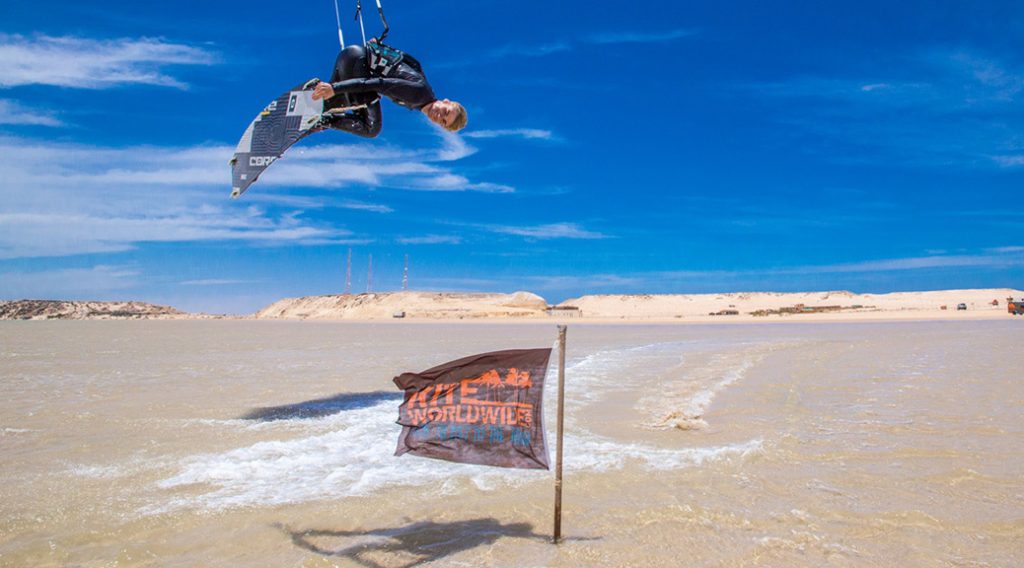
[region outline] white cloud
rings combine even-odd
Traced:
[[[996,247],[988,250],[995,253],[1024,253],[1024,246],[1004,246],[1000,247]]]
[[[0,273],[0,298],[13,299],[75,299],[135,287],[138,283],[139,272],[134,267],[98,265],[91,268],[76,268],[39,271],[16,271]]]
[[[264,174],[256,185],[239,201],[229,202],[230,170],[227,161],[234,149],[229,146],[204,145],[180,148],[138,147],[116,148],[63,143],[42,143],[21,138],[0,136],[0,169],[5,175],[0,190],[0,258],[35,257],[125,251],[142,242],[180,242],[218,240],[311,244],[367,242],[345,230],[310,222],[296,215],[266,213],[262,205],[301,209],[331,206],[380,213],[393,212],[387,205],[328,195],[316,198],[287,194],[297,188],[344,188],[348,186],[436,191],[512,192],[515,188],[497,183],[472,180],[453,171],[451,162],[476,151],[455,136],[445,135],[438,147],[410,150],[385,145],[349,144],[296,147]]]
[[[381,143],[327,144],[292,149],[261,176],[255,190],[260,186],[278,186],[331,188],[355,185],[425,191],[473,191],[493,193],[507,193],[516,191],[510,186],[488,182],[476,182],[454,172],[449,164],[475,154],[477,150],[468,144],[458,135],[438,130],[441,145],[435,148],[411,150],[388,146]]]
[[[59,37],[41,35],[30,38],[18,35],[0,34],[0,88],[37,84],[76,88],[101,89],[130,84],[140,84],[179,88],[187,88],[186,84],[165,72],[165,67],[187,65],[210,65],[216,63],[216,55],[202,48],[151,38],[127,38],[103,40],[65,36]]]
[[[626,43],[655,43],[671,41],[694,35],[697,33],[693,30],[683,29],[672,29],[674,30],[656,31],[647,31],[643,32],[631,31],[606,32],[594,34],[586,37],[584,41],[597,44]]]
[[[299,243],[350,233],[344,230],[309,226],[285,217],[274,219],[261,214],[245,213],[234,215],[223,209],[196,214],[169,211],[157,216],[146,214],[107,216],[101,214],[39,213],[0,213],[0,259],[7,258],[57,256],[83,253],[118,252],[132,249],[137,242],[173,242],[241,240],[263,242],[287,241]]]
[[[44,126],[56,127],[63,125],[53,112],[46,110],[34,109],[23,105],[13,100],[0,99],[0,124],[17,125]]]
[[[460,244],[462,240],[461,236],[445,235],[425,235],[427,236],[415,237],[409,237],[397,238],[396,241],[400,244]]]
[[[394,211],[394,209],[386,205],[366,202],[355,200],[347,199],[334,204],[338,207],[355,210],[362,210],[380,213],[390,213]]]
[[[704,277],[729,277],[733,278],[763,276],[781,276],[827,274],[877,273],[933,269],[980,267],[1002,267],[1024,265],[1024,257],[1016,254],[1024,250],[1017,247],[1004,247],[997,249],[990,249],[990,253],[957,255],[936,255],[920,257],[908,257],[859,261],[855,262],[818,265],[808,265],[757,270],[721,271],[673,271],[657,273],[662,278],[698,279]]]
[[[462,134],[463,137],[478,139],[485,139],[509,137],[528,139],[552,140],[556,138],[550,130],[527,128],[516,128],[514,129],[505,129],[479,130],[467,132]]]
[[[797,274],[820,273],[880,272],[952,267],[988,266],[993,264],[995,258],[987,255],[954,255],[940,256],[910,257],[893,259],[873,260],[850,263],[799,267],[774,271],[776,273],[792,273]]]
[[[486,182],[482,182],[480,183],[474,183],[469,185],[467,189],[475,191],[490,193],[514,193],[516,189],[511,186]]]
[[[142,242],[177,242],[211,240],[286,241],[300,244],[312,239],[347,237],[348,231],[310,224],[293,215],[270,215],[258,207],[228,202],[229,173],[223,154],[231,151],[223,147],[165,148],[138,147],[118,149],[69,144],[41,144],[20,139],[0,138],[0,170],[5,171],[5,183],[0,184],[0,202],[5,203],[0,215],[0,258],[38,257],[125,251]]]
[[[444,173],[424,178],[408,178],[401,181],[401,185],[394,186],[405,189],[424,191],[474,191],[488,193],[511,193],[515,191],[514,187],[487,182],[473,183],[463,176],[452,173]]]
[[[454,161],[462,159],[476,153],[476,149],[470,146],[457,134],[444,131],[437,127],[437,131],[441,136],[443,141],[443,145],[440,151],[436,154],[436,159],[442,161]]]
[[[989,249],[984,253],[955,255],[936,255],[920,257],[908,257],[859,261],[855,262],[818,265],[808,265],[757,270],[721,271],[674,271],[657,273],[659,277],[674,278],[726,277],[779,276],[822,274],[875,273],[932,269],[982,267],[994,268],[1024,265],[1024,247],[1008,246]]]
[[[974,89],[969,80],[966,85],[971,91],[967,102],[974,102],[975,97],[1002,102],[1013,102],[1024,89],[1024,74],[1010,70],[998,61],[967,52],[959,52],[949,56],[949,61],[955,70],[966,74],[975,82]]]
[[[540,290],[586,290],[598,288],[607,288],[620,289],[641,287],[646,283],[643,278],[610,274],[593,274],[589,275],[566,275],[544,276],[529,276],[525,279],[531,282],[530,288]]]
[[[994,156],[993,160],[1001,166],[1006,167],[1024,166],[1024,155],[1005,155],[1003,156]]]
[[[533,226],[498,225],[490,225],[483,227],[493,232],[521,236],[536,239],[604,239],[609,237],[600,233],[587,230],[574,223],[556,223]]]
[[[543,44],[526,45],[519,43],[508,44],[498,47],[486,53],[488,57],[494,59],[498,59],[511,56],[522,57],[539,57],[567,51],[571,49],[570,43],[562,41]]]
[[[201,279],[197,280],[193,280],[183,281],[179,283],[180,285],[193,286],[213,286],[230,285],[249,284],[255,282],[251,280],[219,279]]]
[[[673,30],[638,32],[640,31],[623,31],[603,32],[586,35],[573,39],[534,44],[511,43],[483,52],[464,60],[436,63],[434,67],[443,68],[458,67],[507,58],[522,58],[545,57],[550,55],[568,52],[580,46],[622,43],[663,43],[697,34],[694,30],[680,29]]]
[[[1024,92],[1024,71],[1019,65],[974,53],[937,49],[895,57],[898,66],[878,66],[869,77],[827,77],[797,76],[779,83],[747,85],[760,96],[778,97],[786,101],[779,109],[782,124],[806,130],[831,142],[807,144],[808,151],[817,152],[822,148],[835,146],[830,140],[842,140],[851,150],[828,154],[828,158],[840,162],[878,161],[906,166],[1012,167],[1021,165],[1021,116],[1014,107]],[[811,99],[815,104],[794,104],[793,99]]]

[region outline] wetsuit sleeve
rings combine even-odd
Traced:
[[[381,107],[379,101],[368,106],[364,109],[360,109],[347,113],[331,117],[327,127],[347,132],[366,138],[374,138],[380,133],[382,125],[382,118]]]
[[[384,93],[395,88],[404,89],[415,89],[427,87],[425,81],[417,81],[398,78],[391,78],[375,77],[373,78],[359,78],[346,80],[332,83],[332,87],[336,93],[350,93],[371,92]]]
[[[419,74],[409,73],[399,77],[389,77],[357,78],[331,83],[335,93],[357,93],[374,92],[390,98],[396,102],[410,108],[418,109],[436,99],[433,92],[425,77]]]

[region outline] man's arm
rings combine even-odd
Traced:
[[[424,80],[411,80],[399,78],[392,78],[375,77],[371,78],[359,78],[349,79],[330,84],[335,94],[342,93],[352,93],[371,92],[384,93],[393,89],[422,89],[428,86]]]
[[[337,94],[346,93],[353,93],[374,92],[383,94],[395,88],[404,89],[421,89],[428,88],[424,80],[416,81],[398,78],[388,78],[376,77],[374,78],[361,78],[349,79],[333,83],[321,82],[314,89],[314,99],[329,99]]]
[[[348,79],[331,84],[325,83],[318,84],[314,91],[314,99],[322,98],[328,99],[340,93],[362,93],[373,92],[386,96],[399,103],[412,108],[417,108],[435,99],[434,93],[424,77],[410,74],[405,76],[385,78],[380,77]]]

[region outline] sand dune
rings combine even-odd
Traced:
[[[761,292],[681,295],[588,295],[562,302],[559,307],[578,307],[583,318],[645,319],[741,319],[758,318],[869,319],[903,317],[917,317],[921,318],[1006,316],[1006,298],[1024,296],[1024,291],[1010,289],[974,289],[891,293],[885,294],[857,294],[845,291],[790,293]],[[956,310],[960,303],[966,304],[966,311]],[[738,313],[727,315],[709,315],[730,311]],[[774,313],[788,308],[791,313]]]
[[[259,319],[390,320],[399,317],[417,320],[580,320],[594,322],[636,321],[713,322],[744,321],[830,321],[896,319],[984,319],[1010,317],[1005,304],[1008,297],[1024,298],[1024,291],[1003,288],[872,294],[857,294],[847,291],[784,293],[766,292],[699,294],[586,295],[550,306],[544,298],[530,292],[488,293],[401,292],[314,296],[281,299],[248,317]],[[22,300],[0,303],[0,319],[186,319],[224,317],[182,312],[170,307],[136,302],[81,302]],[[958,304],[964,304],[967,310],[957,310]]]
[[[511,294],[467,293],[395,292],[346,295],[313,296],[280,300],[261,310],[253,316],[259,319],[274,318],[301,319],[373,319],[392,318],[398,313],[410,318],[445,319],[527,317],[544,317],[547,304],[543,298],[529,292],[518,292]]]
[[[917,318],[922,319],[1007,317],[1006,297],[1023,297],[1024,292],[1011,289],[976,289],[878,294],[856,294],[846,291],[791,293],[753,292],[749,293],[638,295],[588,295],[561,302],[550,316],[548,303],[540,296],[527,292],[517,292],[513,294],[405,292],[318,296],[283,299],[257,312],[255,318],[388,320],[400,314],[409,319],[578,319],[592,321],[704,321],[841,320]],[[956,310],[960,303],[966,304],[966,311]]]

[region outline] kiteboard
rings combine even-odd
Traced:
[[[312,99],[313,89],[320,80],[314,79],[296,86],[276,98],[259,113],[244,132],[229,163],[232,168],[232,198],[237,198],[245,192],[273,162],[282,156],[287,149],[308,135],[318,131],[317,125],[324,110],[324,101]]]

